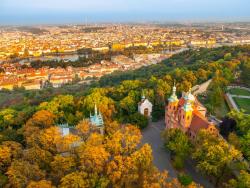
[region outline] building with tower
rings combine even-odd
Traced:
[[[100,131],[103,135],[103,131],[104,123],[102,115],[100,111],[98,113],[97,107],[95,104],[95,111],[93,116],[90,112],[90,120],[91,124],[95,126],[100,129]]]
[[[190,90],[186,93],[183,92],[182,96],[179,100],[176,94],[176,86],[174,85],[172,94],[168,100],[168,105],[166,106],[165,113],[165,120],[166,128],[178,128],[180,129],[188,135],[191,139],[195,138],[200,129],[207,129],[209,132],[217,134],[219,133],[213,123],[208,121],[206,114],[207,110],[206,109],[191,92],[191,90]]]
[[[141,100],[138,104],[138,112],[143,115],[147,117],[151,117],[152,109],[153,106],[151,102],[146,98],[144,94],[143,93]]]

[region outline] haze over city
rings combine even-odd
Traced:
[[[250,10],[250,0],[0,0],[0,188],[230,188],[250,188]]]
[[[155,21],[166,22],[186,21],[191,22],[206,21],[248,21],[250,17],[250,13],[249,9],[250,5],[250,1],[246,0],[175,0],[112,0],[103,1],[97,0],[86,1],[76,0],[67,1],[69,0],[35,0],[1,0],[0,11],[0,24],[5,25],[18,24],[18,25],[41,24],[66,24],[70,23],[97,22],[140,22]]]

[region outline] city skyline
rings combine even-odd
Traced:
[[[250,2],[246,0],[233,0],[229,2],[225,0],[218,1],[214,0],[207,0],[203,1],[193,0],[170,0],[166,1],[160,0],[140,0],[136,1],[128,0],[113,0],[101,1],[95,0],[84,2],[77,0],[65,1],[67,0],[53,0],[55,1],[43,0],[34,1],[28,0],[2,0],[0,8],[0,25],[7,25],[15,24],[19,25],[40,24],[52,24],[85,23],[86,21],[90,23],[97,22],[145,22],[152,21],[167,22],[171,21],[178,22],[187,21],[191,22],[222,21],[249,21],[250,15],[248,8],[250,6]]]

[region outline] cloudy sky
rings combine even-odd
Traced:
[[[250,20],[250,0],[0,0],[0,24],[36,24],[57,23],[82,23],[86,20],[89,22],[120,22],[133,21],[137,22],[152,21],[246,21]]]

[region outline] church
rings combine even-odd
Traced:
[[[202,105],[194,95],[193,96],[190,89],[187,93],[183,92],[182,96],[179,100],[176,94],[176,86],[174,85],[172,94],[168,100],[168,105],[166,106],[165,113],[165,120],[166,128],[179,128],[188,135],[190,139],[195,139],[196,136],[201,129],[205,129],[212,133],[217,134],[218,134],[218,132],[215,126],[212,122],[209,122],[206,116],[207,109]]]
[[[150,118],[152,113],[152,109],[153,105],[152,104],[144,95],[144,93],[141,98],[141,100],[138,104],[138,112],[146,117]]]

